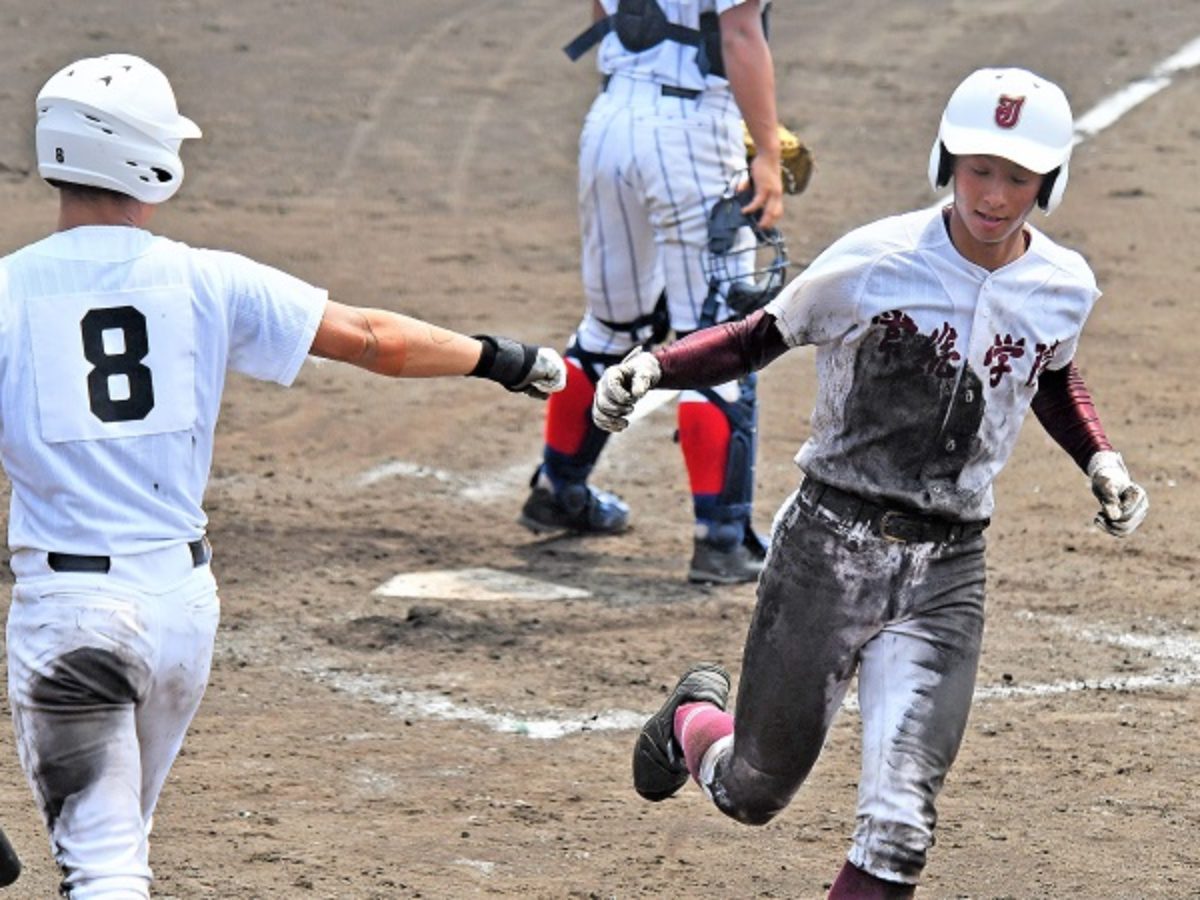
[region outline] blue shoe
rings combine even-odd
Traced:
[[[536,533],[565,530],[581,534],[618,534],[628,529],[629,508],[617,495],[591,487],[583,482],[565,484],[557,492],[540,468],[531,481],[532,490],[518,518],[519,523]]]

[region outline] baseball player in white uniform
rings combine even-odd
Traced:
[[[740,322],[702,331],[662,351],[635,354],[603,375],[594,401],[596,421],[609,430],[622,428],[637,399],[652,387],[694,387],[760,368],[793,346],[816,344],[819,383],[810,436],[796,458],[806,478],[777,514],[745,648],[735,716],[725,713],[730,676],[714,663],[692,667],[638,737],[633,760],[634,787],[647,800],[664,800],[693,777],[720,810],[744,823],[763,824],[783,809],[812,769],[853,674],[858,673],[863,745],[856,825],[849,857],[831,888],[831,899],[912,897],[934,836],[935,801],[962,739],[974,688],[984,620],[985,530],[993,510],[993,481],[1013,450],[1021,423],[1029,409],[1089,477],[1100,508],[1096,522],[1113,535],[1129,535],[1145,517],[1149,503],[1107,438],[1072,357],[1099,290],[1082,256],[1055,243],[1026,220],[1036,206],[1049,214],[1064,196],[1074,123],[1066,96],[1051,82],[1021,69],[983,69],[968,76],[950,96],[931,154],[929,176],[935,189],[954,181],[953,201],[944,208],[895,216],[855,230],[831,246],[763,310]]]
[[[615,495],[586,484],[609,435],[592,424],[590,412],[597,377],[635,346],[660,344],[672,329],[678,336],[731,316],[723,293],[706,324],[703,312],[711,287],[706,265],[710,213],[747,167],[741,122],[743,117],[759,149],[749,169],[753,196],[743,208],[768,229],[783,215],[773,65],[763,28],[769,0],[607,0],[592,3],[595,24],[566,49],[574,59],[597,43],[602,86],[585,119],[579,147],[579,216],[582,233],[582,276],[587,309],[564,355],[568,358],[568,387],[547,405],[544,455],[519,521],[536,532],[563,529],[585,534],[613,534],[627,528],[629,507]],[[689,577],[694,581],[731,583],[755,579],[766,551],[751,526],[757,404],[753,375],[681,395],[678,410],[679,440],[689,475],[695,518],[695,542]]]
[[[155,206],[173,196],[183,180],[180,143],[201,136],[198,126],[178,113],[173,90],[161,71],[138,57],[119,54],[77,61],[51,77],[37,97],[36,149],[40,174],[60,191],[58,231],[0,260],[0,459],[12,484],[9,539],[15,583],[7,624],[8,686],[20,760],[43,814],[65,894],[75,899],[149,897],[148,839],[155,803],[206,686],[219,610],[202,501],[212,458],[214,431],[227,370],[288,386],[309,354],[344,361],[387,376],[478,375],[542,397],[565,385],[565,367],[557,352],[490,336],[473,338],[389,312],[352,307],[329,300],[325,291],[235,253],[196,249],[145,230]]]

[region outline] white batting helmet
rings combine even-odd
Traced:
[[[51,77],[37,96],[36,150],[39,174],[45,179],[104,188],[126,194],[146,203],[160,203],[172,197],[182,183],[185,170],[178,151],[183,139],[202,136],[195,123],[178,113],[175,95],[164,73],[136,55],[114,54],[76,61]]]
[[[989,155],[1004,158],[1045,177],[1037,202],[1047,215],[1061,202],[1068,178],[1068,163],[1074,143],[1074,122],[1068,99],[1057,85],[1027,70],[1016,68],[985,68],[972,73],[953,92],[942,116],[938,134],[931,151],[929,163],[929,180],[935,191],[948,184],[953,170],[953,157],[961,155]]]

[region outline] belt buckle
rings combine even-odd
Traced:
[[[880,536],[887,541],[899,543],[908,543],[915,539],[915,531],[919,525],[912,520],[910,516],[893,510],[886,510],[879,519],[878,528]]]

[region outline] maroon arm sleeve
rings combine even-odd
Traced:
[[[744,319],[700,330],[654,353],[662,368],[662,376],[656,387],[667,389],[690,389],[720,385],[762,368],[785,352],[788,348],[773,316],[761,309]]]
[[[1106,435],[1088,390],[1076,365],[1072,362],[1060,370],[1044,370],[1038,379],[1038,389],[1032,401],[1032,410],[1049,435],[1068,452],[1080,468],[1086,471],[1087,464],[1093,454],[1099,451],[1113,449]]]

